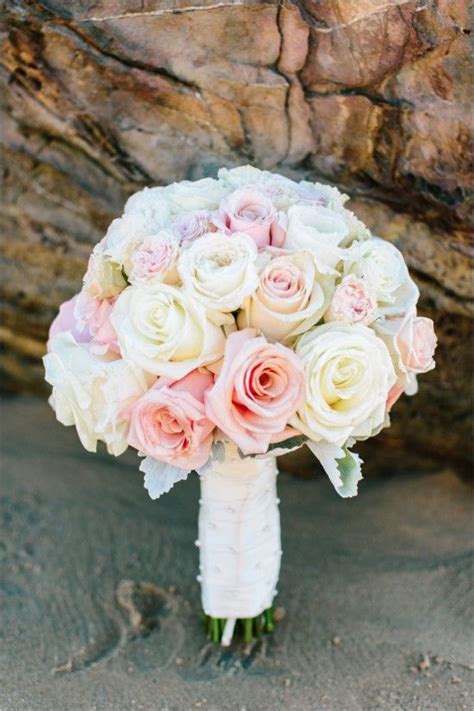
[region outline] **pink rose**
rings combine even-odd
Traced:
[[[217,227],[214,223],[214,217],[212,212],[205,210],[200,210],[183,214],[175,220],[171,227],[176,230],[182,242],[191,241],[208,233],[217,231]]]
[[[91,350],[99,354],[103,354],[110,350],[116,353],[120,353],[117,339],[117,335],[111,323],[110,317],[116,300],[116,298],[106,299],[102,299],[91,297],[89,293],[83,289],[79,294],[74,307],[74,316],[76,320],[76,329],[82,334],[89,335],[89,341],[91,345]]]
[[[353,324],[369,325],[376,318],[377,312],[377,304],[365,281],[350,274],[344,278],[340,284],[336,287],[330,306],[324,317],[325,322],[334,321],[342,321],[346,323]]]
[[[206,415],[246,454],[261,454],[266,452],[275,435],[284,431],[289,419],[295,412],[301,403],[304,392],[304,373],[299,360],[291,350],[280,344],[270,344],[253,329],[246,329],[231,334],[227,339],[224,357],[221,370],[212,389],[205,394]]]
[[[400,356],[403,365],[407,371],[415,373],[424,373],[434,368],[435,364],[433,356],[437,345],[437,340],[433,322],[430,318],[414,316],[413,315],[406,319],[402,322],[401,327],[395,337],[395,344]]]
[[[202,467],[207,461],[212,444],[215,425],[207,418],[204,405],[204,394],[213,383],[213,375],[195,369],[182,379],[174,382],[168,378],[159,378],[155,385],[133,405],[131,412],[131,423],[128,443],[145,455],[171,464],[186,471]]]
[[[375,329],[379,337],[383,339],[390,353],[399,378],[411,373],[419,374],[427,372],[435,367],[433,356],[437,344],[437,340],[432,319],[416,316],[415,313],[409,313],[403,318],[391,318],[375,324]]]
[[[226,228],[232,232],[243,232],[252,237],[259,250],[271,245],[279,248],[283,245],[286,235],[286,229],[280,224],[279,215],[269,197],[256,187],[250,186],[239,188],[227,196],[220,202],[219,214]]]
[[[62,303],[59,307],[59,312],[50,326],[48,338],[48,351],[50,350],[49,345],[52,338],[61,333],[70,331],[77,343],[87,343],[91,341],[92,337],[86,328],[79,326],[75,314],[75,308],[80,295],[77,294],[69,300]]]
[[[134,252],[131,257],[131,269],[128,276],[131,283],[150,280],[154,278],[167,283],[173,284],[177,282],[178,276],[176,268],[176,264],[179,248],[179,241],[170,230],[164,230],[157,234],[146,237],[142,243]]]

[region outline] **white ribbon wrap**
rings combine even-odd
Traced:
[[[201,477],[201,494],[199,520],[200,576],[203,609],[207,615],[218,618],[225,618],[232,624],[235,619],[255,617],[271,606],[274,598],[279,574],[281,554],[280,524],[276,484],[277,471],[276,458],[272,456],[262,459],[240,458],[234,445],[226,444],[223,462],[214,461],[211,466]]]

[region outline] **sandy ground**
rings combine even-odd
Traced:
[[[470,488],[447,470],[411,472],[395,476],[389,469],[364,482],[358,500],[342,501],[322,476],[305,482],[282,474],[279,481],[284,554],[278,603],[287,613],[274,636],[247,649],[237,646],[226,652],[206,644],[199,621],[196,534],[199,484],[196,475],[156,503],[148,499],[132,455],[115,460],[102,453],[93,457],[82,450],[72,429],[59,426],[43,401],[25,397],[6,400],[3,409],[2,558],[1,711],[82,709],[233,710],[344,710],[403,709],[429,711],[473,708],[473,664]]]

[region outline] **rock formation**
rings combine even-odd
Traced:
[[[41,388],[41,362],[48,326],[60,302],[78,290],[91,246],[100,238],[109,222],[121,212],[126,197],[143,186],[214,174],[218,166],[250,163],[295,177],[332,182],[352,196],[353,210],[379,234],[394,241],[403,251],[422,292],[421,312],[434,317],[440,339],[437,370],[422,379],[420,395],[399,402],[384,442],[437,453],[463,463],[469,455],[469,351],[472,313],[468,233],[471,153],[467,0],[194,0],[74,0],[6,0],[2,54],[4,90],[3,139],[3,355],[4,385],[11,388]]]

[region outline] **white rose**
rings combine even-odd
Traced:
[[[418,288],[410,277],[404,258],[398,249],[390,243],[378,238],[372,238],[366,241],[354,243],[344,254],[343,275],[352,274],[359,278],[364,278],[368,288],[376,300],[380,316],[400,316],[414,309],[419,296]]]
[[[118,456],[126,450],[129,427],[129,420],[127,412],[131,405],[147,391],[154,378],[140,369],[109,353],[101,356],[93,354],[86,346],[77,343],[70,332],[63,332],[52,338],[49,343],[49,352],[43,359],[46,373],[45,378],[53,388],[50,403],[55,411],[57,419],[64,425],[75,425],[82,444],[88,451],[96,451],[97,441],[104,441],[109,453]]]
[[[216,360],[223,355],[225,338],[222,329],[210,322],[203,307],[179,288],[158,282],[153,281],[148,283],[135,285],[128,288],[120,295],[114,307],[111,317],[111,322],[116,332],[123,357],[151,373],[168,376],[177,379],[183,377],[193,369]]]
[[[287,235],[284,245],[285,249],[298,250],[306,250],[312,252],[316,261],[319,271],[325,273],[336,273],[335,267],[341,259],[342,251],[340,247],[349,233],[348,228],[342,216],[329,208],[306,205],[296,205],[289,208],[288,213]]]
[[[318,204],[329,208],[337,212],[344,210],[344,205],[350,197],[341,192],[336,188],[329,185],[316,182],[300,181],[298,184],[298,194],[300,202],[308,204]]]
[[[140,216],[147,224],[151,234],[167,226],[170,220],[170,201],[166,194],[166,189],[162,187],[146,188],[129,197],[124,208],[124,215],[131,215]]]
[[[320,321],[330,302],[334,286],[334,277],[327,274],[320,274],[317,270],[312,254],[308,252],[299,252],[288,254],[282,254],[277,250],[260,272],[258,290],[246,299],[243,308],[238,317],[238,325],[240,329],[250,327],[259,329],[268,339],[284,342],[304,332]]]
[[[241,306],[246,296],[254,292],[258,284],[258,273],[256,263],[258,252],[256,245],[252,238],[245,234],[235,232],[231,237],[218,233],[212,233],[204,236],[192,243],[189,248],[180,255],[178,269],[183,284],[183,288],[190,298],[203,306],[212,320],[217,323],[230,323],[234,320],[229,314]]]
[[[204,178],[196,181],[182,181],[171,185],[165,188],[165,196],[170,202],[171,211],[175,214],[183,211],[198,210],[207,210],[211,211],[217,209],[221,200],[230,190],[220,181],[210,178]]]
[[[316,327],[303,335],[296,344],[295,352],[303,363],[306,375],[306,395],[304,404],[289,423],[315,441],[323,440],[341,446],[349,439],[365,439],[377,433],[384,425],[388,393],[395,382],[395,374],[389,352],[383,341],[368,327],[335,322]]]
[[[358,219],[354,213],[344,207],[345,203],[349,200],[349,196],[340,192],[337,188],[327,185],[319,183],[312,183],[305,181],[301,181],[297,186],[297,197],[300,204],[317,207],[318,205],[329,209],[337,213],[343,220],[347,228],[347,234],[341,242],[339,246],[348,247],[354,240],[365,240],[370,238],[370,230]]]
[[[254,185],[263,182],[265,175],[272,175],[266,171],[263,171],[250,165],[245,165],[229,169],[227,168],[221,168],[218,172],[218,178],[232,190],[245,185]]]

